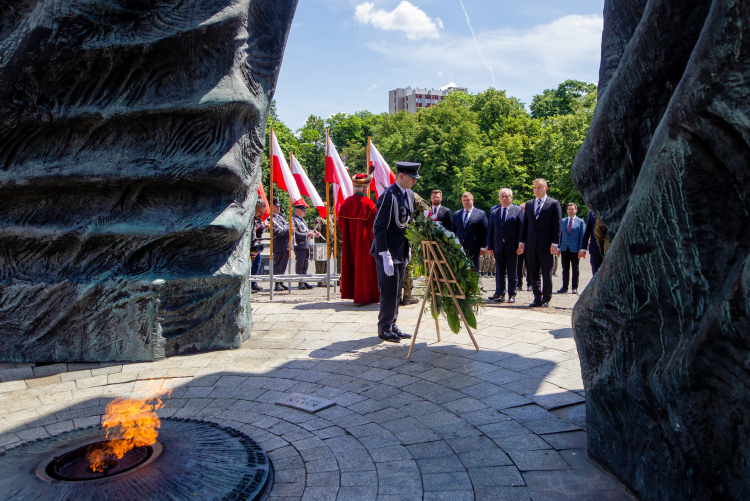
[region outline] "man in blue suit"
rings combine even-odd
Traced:
[[[512,190],[508,188],[503,188],[498,191],[500,204],[492,211],[489,219],[487,252],[495,257],[496,271],[495,281],[496,285],[495,294],[488,299],[492,301],[499,302],[505,302],[506,281],[505,276],[507,275],[508,303],[515,303],[516,285],[516,272],[517,262],[519,257],[517,253],[520,235],[523,222],[523,211],[520,206],[512,204]]]
[[[479,270],[479,259],[481,251],[485,250],[488,224],[488,220],[485,212],[476,208],[473,206],[474,198],[471,193],[466,192],[462,194],[462,201],[463,209],[455,212],[453,219],[453,232],[455,233],[468,257],[473,261],[475,270]]]
[[[528,272],[532,275],[532,287],[534,295],[534,301],[529,306],[534,307],[548,307],[552,294],[552,277],[553,257],[556,253],[560,243],[561,213],[560,202],[546,195],[548,187],[546,180],[539,178],[534,181],[534,190],[535,198],[526,203],[525,212],[519,246],[519,253],[523,252],[527,253]]]
[[[568,217],[562,220],[561,231],[561,242],[556,254],[561,258],[563,277],[563,286],[556,292],[559,294],[568,292],[568,285],[571,284],[573,294],[578,294],[579,274],[579,257],[582,246],[585,227],[584,221],[576,216],[578,206],[574,203],[569,203],[567,206]],[[570,281],[570,269],[572,266],[572,284]]]

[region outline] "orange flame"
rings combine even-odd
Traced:
[[[160,421],[155,411],[164,407],[160,395],[143,400],[115,399],[107,405],[106,413],[101,424],[107,429],[106,436],[108,440],[105,447],[99,448],[92,451],[87,455],[87,459],[91,464],[90,469],[95,472],[103,472],[105,460],[120,459],[130,450],[136,447],[147,446],[154,444],[158,436],[157,430],[160,426]]]

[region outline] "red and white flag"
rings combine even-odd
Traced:
[[[370,188],[375,194],[376,198],[395,182],[396,177],[382,156],[370,140],[370,163],[374,168],[373,177]]]
[[[262,215],[261,216],[261,220],[266,220],[270,215],[270,206],[262,184],[262,182],[259,186],[258,192],[258,196],[266,203],[266,207]]]
[[[326,207],[309,178],[301,166],[296,157],[292,157],[292,173],[301,194],[310,198],[322,218],[326,218]]]
[[[325,161],[325,181],[333,184],[335,214],[338,214],[338,209],[343,203],[345,199],[353,195],[354,191],[352,182],[347,169],[340,157],[329,135],[327,139],[327,155]]]
[[[272,149],[273,171],[273,180],[281,190],[287,191],[293,204],[307,205],[300,193],[296,183],[281,149],[275,134],[272,129],[270,141]]]

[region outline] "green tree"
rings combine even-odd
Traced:
[[[588,132],[593,115],[593,107],[589,107],[572,114],[555,116],[547,118],[539,140],[535,145],[536,162],[535,177],[542,177],[548,180],[550,196],[560,201],[563,206],[570,202],[575,202],[581,209],[583,205],[583,200],[580,194],[572,182],[571,173],[572,164]],[[589,212],[586,208],[578,213],[583,217]]]
[[[314,115],[310,115],[302,128],[298,129],[296,133],[298,145],[296,153],[302,166],[306,169],[308,176],[324,202],[325,200],[325,186],[324,177],[325,155],[325,123],[323,119]]]
[[[566,115],[574,113],[584,108],[592,107],[596,101],[596,85],[575,80],[567,80],[560,84],[557,89],[547,89],[540,95],[534,96],[530,107],[532,112],[531,117],[542,119],[559,115]]]

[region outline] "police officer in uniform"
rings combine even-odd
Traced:
[[[377,204],[377,213],[373,227],[374,239],[371,249],[371,255],[375,258],[380,292],[380,308],[378,320],[378,337],[386,341],[399,343],[401,339],[411,338],[410,334],[403,333],[396,324],[406,269],[410,256],[409,245],[405,235],[407,226],[414,220],[414,194],[411,189],[419,178],[418,171],[422,164],[409,162],[396,162],[397,174],[396,180],[379,198]]]
[[[290,229],[287,220],[280,212],[280,204],[278,198],[274,198],[272,204],[273,216],[273,246],[274,256],[273,270],[275,276],[283,275],[286,271],[289,260],[289,237]],[[280,282],[276,282],[274,289],[276,291],[288,290],[287,286]]]
[[[294,214],[292,219],[292,223],[294,232],[294,241],[295,263],[296,261],[295,272],[298,276],[307,274],[309,262],[309,239],[320,235],[315,232],[309,230],[304,218],[307,206],[303,205],[294,205]],[[298,285],[298,289],[313,289],[313,285],[300,281]]]

